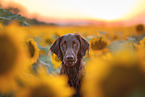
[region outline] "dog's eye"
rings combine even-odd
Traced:
[[[66,44],[62,44],[62,47],[66,47]]]
[[[79,45],[74,41],[73,42],[73,46],[76,47]]]
[[[74,42],[73,46],[76,47],[79,45],[75,43]]]

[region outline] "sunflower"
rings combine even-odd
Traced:
[[[110,33],[107,33],[107,35],[111,41],[119,40],[122,39],[123,33],[122,32],[114,31],[116,30],[110,32],[109,30]],[[113,29],[113,28],[112,27],[112,29]]]
[[[40,43],[39,43],[40,45],[44,46],[44,47],[50,45],[54,42],[55,39],[60,36],[57,33],[54,33],[52,34],[51,32],[50,34],[49,33],[46,34],[46,32],[42,38],[42,40],[40,41]],[[49,34],[49,35],[48,35]]]
[[[15,96],[13,97],[71,97],[74,93],[74,89],[69,87],[68,83],[67,85],[67,80],[66,76],[54,76],[54,75],[52,76],[47,74],[47,72],[41,69],[41,71],[39,68],[39,75],[35,76],[36,77],[28,76],[27,76],[24,78],[25,82],[25,87],[24,87],[18,91],[17,92]]]
[[[37,62],[37,60],[39,56],[39,49],[36,42],[32,39],[27,39],[26,42],[27,47],[29,54],[29,56],[31,63],[32,64],[36,62]]]
[[[52,37],[46,35],[44,36],[43,36],[41,41],[38,43],[42,46],[45,47],[52,44],[53,40]]]
[[[144,65],[142,65],[144,69],[145,67],[145,61],[141,61],[144,60],[145,56],[145,36],[140,42],[139,46],[138,44],[137,47],[137,52],[138,56],[140,59],[140,61],[144,62]]]
[[[140,24],[136,26],[136,30],[138,34],[140,34],[144,33],[144,25],[142,24]]]
[[[87,76],[84,78],[81,90],[82,90],[83,97],[132,97],[142,95],[139,97],[145,97],[145,74],[139,64],[142,64],[135,55],[135,54],[124,52],[119,52],[114,55],[110,54],[106,55],[108,56],[98,58],[94,58],[89,61],[87,65]]]
[[[94,50],[101,50],[108,46],[109,42],[107,38],[102,36],[100,36],[92,38],[91,42],[90,40],[91,48]]]
[[[0,30],[0,92],[2,92],[4,94],[12,90],[13,89],[14,91],[17,87],[15,81],[16,76],[17,76],[25,71],[29,63],[27,56],[27,53],[25,49],[24,48],[25,46],[23,40],[24,42],[25,35],[21,30],[19,33],[19,29],[16,30],[14,26],[13,28],[10,24],[10,26],[2,27],[4,28]],[[13,30],[15,29],[16,31]]]
[[[140,42],[140,46],[141,48],[145,49],[145,36]]]
[[[2,28],[2,24],[0,22],[0,31]]]
[[[53,54],[51,54],[51,60],[54,65],[55,70],[56,69],[60,67],[61,63],[60,59],[57,58],[57,55]]]

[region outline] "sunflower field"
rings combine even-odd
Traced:
[[[90,46],[89,50],[83,60],[86,68],[85,75],[82,82],[81,91],[80,91],[83,97],[145,97],[145,29],[143,24],[140,24],[132,26],[126,26],[118,27],[87,25],[89,26],[64,26],[34,25],[29,25],[21,15],[16,15],[3,9],[0,9],[0,97],[72,97],[76,91],[71,87],[67,84],[68,78],[64,75],[59,75],[60,70],[61,62],[56,55],[51,53],[49,49],[52,43],[59,37],[66,34],[71,33],[78,33],[83,37],[89,42]],[[6,21],[11,21],[5,26]]]

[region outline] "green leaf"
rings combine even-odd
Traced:
[[[20,15],[17,15],[5,10],[6,9],[0,9],[0,22],[3,24],[5,24],[5,20],[11,21],[12,20],[17,20],[21,25],[25,26],[29,26],[29,24],[25,21],[25,17],[23,17],[19,14]]]
[[[109,46],[107,48],[113,53],[119,50],[122,46],[122,44],[123,44],[127,41],[115,41],[111,42]]]
[[[41,45],[37,44],[38,48],[43,51],[47,54],[48,54],[50,46],[49,44],[47,47],[42,47]]]

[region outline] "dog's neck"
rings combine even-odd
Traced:
[[[62,62],[62,66],[60,70],[60,74],[64,74],[68,76],[69,81],[68,82],[70,86],[76,88],[76,89],[80,88],[80,82],[83,70],[84,67],[82,63],[82,60],[78,60],[76,64],[72,66],[68,66]]]

